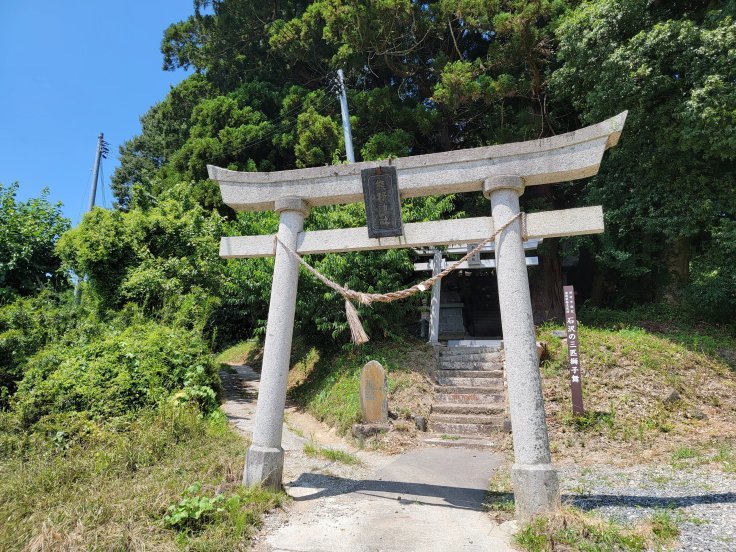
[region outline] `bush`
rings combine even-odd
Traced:
[[[88,412],[94,418],[108,418],[126,415],[143,407],[156,405],[173,396],[177,402],[191,402],[207,413],[217,406],[215,391],[219,384],[215,363],[204,341],[194,332],[170,327],[153,322],[134,321],[127,326],[104,328],[99,338],[76,344],[57,342],[49,344],[27,360],[25,372],[12,403],[25,426],[36,423],[44,416],[69,412]]]
[[[46,290],[31,298],[18,298],[13,302],[0,307],[0,409],[6,409],[10,399],[14,393],[18,382],[23,376],[25,361],[52,340],[75,338],[70,335],[70,330],[79,325],[80,320],[85,319],[85,326],[95,325],[94,320],[86,318],[89,314],[84,306],[78,307],[74,305],[74,299],[71,291],[64,293],[56,293]]]
[[[49,190],[45,188],[40,197],[22,201],[15,199],[19,185],[15,183],[7,187],[0,184],[0,301],[11,300],[17,296],[27,296],[38,292],[50,285],[61,289],[68,284],[67,276],[59,271],[60,261],[54,251],[56,241],[70,226],[69,220],[63,217],[60,203],[52,204],[48,201]]]

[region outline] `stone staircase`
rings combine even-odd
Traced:
[[[429,441],[433,444],[459,445],[468,440],[491,437],[504,429],[506,406],[503,372],[503,351],[497,347],[451,347],[441,349],[439,355],[439,368],[436,373],[435,397],[429,420],[429,430],[435,434]]]

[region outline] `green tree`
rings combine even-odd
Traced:
[[[692,263],[709,248],[717,229],[736,217],[734,115],[736,111],[735,68],[736,28],[733,3],[691,2],[660,3],[635,0],[599,0],[585,3],[569,14],[556,31],[560,40],[559,67],[553,74],[551,85],[558,103],[567,102],[585,125],[626,109],[630,110],[623,139],[584,192],[588,202],[603,204],[609,231],[597,253],[598,266],[605,272],[610,291],[623,292],[625,300],[650,300],[660,297],[678,301],[689,283]]]
[[[62,287],[68,283],[67,275],[59,271],[60,261],[54,251],[56,241],[70,226],[69,220],[63,217],[60,203],[53,204],[48,201],[48,189],[43,190],[40,198],[35,198],[24,201],[17,201],[18,183],[5,187],[0,183],[0,302],[8,301],[16,296],[28,296],[50,285],[58,287]]]

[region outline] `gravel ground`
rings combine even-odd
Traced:
[[[624,469],[598,468],[565,468],[561,472],[563,500],[582,509],[592,511],[614,520],[625,523],[636,522],[649,517],[657,510],[670,509],[681,531],[675,550],[706,552],[719,552],[736,551],[736,475],[711,470],[705,467],[679,468],[667,465],[655,466],[641,466]]]

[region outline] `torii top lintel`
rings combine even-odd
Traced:
[[[627,112],[623,112],[597,124],[571,132],[543,139],[392,159],[390,163],[397,169],[400,194],[402,198],[476,191],[482,190],[484,180],[497,175],[513,175],[522,177],[526,186],[555,183],[588,177],[597,173],[605,150],[617,144],[625,123]],[[274,210],[276,200],[285,197],[298,197],[314,207],[325,205],[361,202],[363,198],[361,170],[385,165],[387,160],[271,172],[239,172],[208,165],[209,178],[219,182],[223,201],[235,210],[244,211]]]

